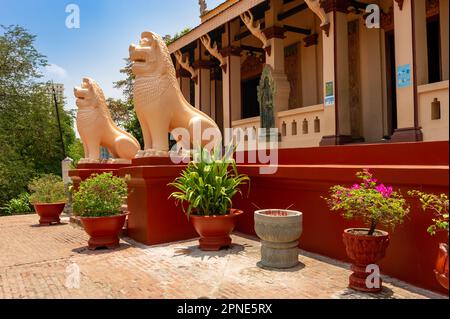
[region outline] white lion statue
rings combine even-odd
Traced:
[[[76,122],[78,131],[84,147],[85,158],[80,161],[82,163],[99,162],[100,158],[100,146],[106,147],[115,159],[114,162],[129,161],[134,158],[140,148],[139,142],[130,134],[116,126],[112,119],[102,90],[98,84],[93,80],[89,78],[84,78],[81,87],[74,87],[74,93],[78,109]]]
[[[145,145],[144,150],[138,157],[146,156],[167,156],[169,151],[168,134],[174,129],[185,128],[189,133],[189,144],[200,143],[203,147],[207,144],[212,148],[220,144],[221,136],[220,131],[215,122],[204,113],[190,105],[183,96],[176,78],[175,69],[167,46],[160,36],[151,32],[142,32],[139,45],[132,44],[129,48],[130,58],[132,62],[132,71],[136,78],[134,85],[134,105],[142,130]],[[204,134],[206,129],[209,134]],[[178,136],[173,137],[178,140]]]

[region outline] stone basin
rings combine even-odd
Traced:
[[[303,214],[298,211],[279,209],[267,209],[254,212],[255,232],[261,240],[261,265],[273,268],[290,268],[298,265],[298,240],[302,232],[302,220]]]

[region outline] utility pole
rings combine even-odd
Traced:
[[[61,125],[59,113],[58,103],[55,89],[53,81],[52,82],[52,93],[54,101],[56,112],[57,119],[59,131],[60,138],[62,151],[63,155],[63,158],[66,158],[66,154],[65,147],[64,143],[62,130]]]

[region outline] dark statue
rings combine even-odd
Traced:
[[[260,107],[261,128],[266,130],[264,136],[269,137],[274,131],[269,129],[276,129],[274,106],[275,87],[275,83],[272,76],[272,70],[269,65],[265,65],[262,73],[258,88],[257,87],[258,100]]]

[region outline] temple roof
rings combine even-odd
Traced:
[[[228,0],[215,8],[209,11],[201,17],[202,23],[184,35],[173,42],[168,47],[171,54],[179,50],[200,38],[202,36],[238,17],[242,13],[247,11],[261,3],[265,2],[265,0]]]

